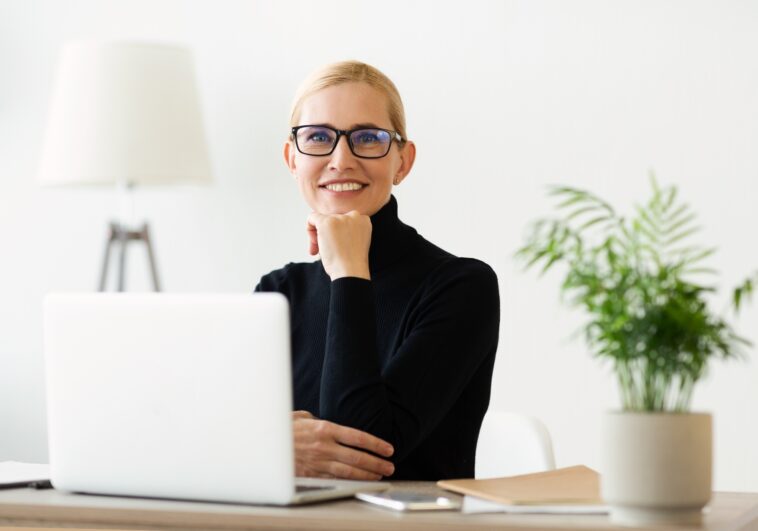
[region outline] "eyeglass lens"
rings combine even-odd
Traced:
[[[349,138],[352,152],[357,156],[371,158],[381,157],[387,154],[391,145],[392,137],[390,133],[381,129],[357,129],[350,133]],[[298,149],[305,154],[316,155],[326,155],[332,151],[339,137],[336,131],[325,127],[311,126],[297,129],[296,138]]]

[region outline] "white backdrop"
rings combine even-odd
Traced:
[[[397,190],[401,217],[432,241],[456,254],[481,258],[493,266],[501,281],[502,325],[491,407],[537,415],[553,434],[558,466],[584,463],[598,468],[600,414],[618,405],[616,388],[608,367],[591,359],[581,341],[569,339],[583,318],[558,304],[558,277],[523,274],[511,259],[529,221],[549,211],[544,187],[551,182],[589,187],[625,209],[648,196],[647,172],[653,168],[663,183],[677,183],[705,227],[699,239],[720,248],[711,264],[722,271],[718,285],[731,286],[758,267],[755,239],[758,153],[758,1],[384,1],[360,2],[320,1],[0,0],[0,459],[46,460],[41,322],[41,297],[53,290],[91,290],[96,287],[106,223],[118,209],[114,192],[100,189],[43,189],[34,181],[58,49],[65,40],[78,37],[133,38],[186,43],[194,48],[215,177],[213,186],[138,190],[137,217],[150,219],[166,291],[250,291],[261,275],[288,262],[308,259],[303,225],[307,211],[281,159],[281,144],[286,135],[289,102],[298,82],[315,67],[339,59],[356,58],[376,65],[394,79],[406,102],[409,134],[420,151],[414,171]],[[695,408],[715,413],[715,488],[758,491],[758,361],[753,348],[750,360],[715,365],[695,393]],[[129,260],[128,288],[141,291],[150,287],[143,253],[135,249]],[[756,342],[758,311],[752,306],[736,322],[739,331]],[[723,295],[714,302],[721,309],[727,302]]]

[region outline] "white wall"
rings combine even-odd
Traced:
[[[46,456],[40,302],[48,291],[95,289],[106,224],[118,206],[110,190],[41,189],[34,180],[58,47],[74,37],[135,38],[189,43],[194,49],[216,179],[213,187],[138,190],[138,213],[152,221],[160,269],[167,291],[249,291],[263,274],[291,260],[307,260],[303,221],[307,212],[280,158],[289,102],[297,83],[313,68],[336,59],[356,58],[375,64],[396,81],[406,102],[410,134],[420,149],[415,170],[397,191],[401,216],[431,240],[454,253],[482,258],[499,274],[502,303],[501,345],[494,378],[492,408],[524,411],[542,417],[553,434],[559,466],[582,463],[598,467],[600,413],[617,405],[617,392],[608,367],[591,359],[581,341],[568,339],[583,319],[558,305],[557,278],[522,274],[511,260],[528,221],[548,211],[544,185],[558,183],[589,187],[625,208],[647,196],[647,172],[653,167],[663,183],[674,182],[701,216],[703,242],[721,247],[712,264],[723,272],[719,282],[727,287],[758,267],[755,239],[758,147],[758,3],[746,1],[572,1],[362,2],[146,0],[112,1],[0,0],[0,459],[44,460]],[[758,490],[758,362],[753,348],[751,360],[715,365],[695,395],[695,409],[714,411],[716,424],[715,487],[724,490]],[[136,252],[130,257],[129,287],[141,291],[149,286],[143,254]],[[758,310],[751,308],[736,322],[741,333],[756,341]]]

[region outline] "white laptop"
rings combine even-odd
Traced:
[[[48,428],[51,480],[55,488],[77,492],[257,504],[285,505],[349,496],[359,491],[387,489],[387,483],[305,479],[295,478],[291,413],[292,407],[289,312],[287,300],[279,294],[97,294],[50,294],[44,301],[44,343],[47,383]]]

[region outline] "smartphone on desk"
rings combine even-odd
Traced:
[[[402,491],[385,491],[383,492],[360,492],[355,495],[360,500],[386,508],[399,511],[422,511],[445,510],[459,510],[461,506],[460,502],[454,499],[435,495],[416,492]]]

